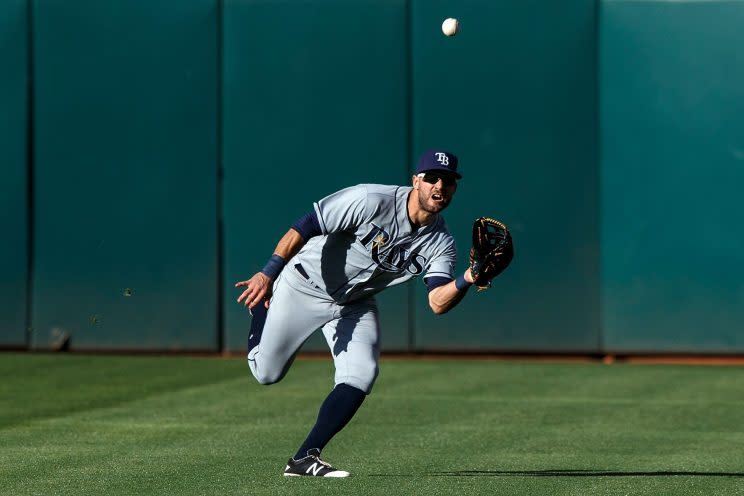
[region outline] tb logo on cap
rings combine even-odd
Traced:
[[[440,152],[435,152],[436,157],[437,161],[441,163],[442,165],[447,166],[449,165],[449,159],[446,153]]]

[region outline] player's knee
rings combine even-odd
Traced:
[[[259,384],[267,386],[274,384],[280,381],[282,379],[268,374],[254,374],[254,377]]]
[[[337,376],[336,381],[337,384],[343,383],[361,390],[368,394],[370,393],[372,388],[379,373],[379,369],[376,364],[373,366],[362,368],[356,368],[351,375]]]
[[[272,385],[280,381],[282,379],[280,378],[276,378],[268,376],[256,376],[256,378],[257,382],[261,385],[267,386]]]
[[[249,358],[248,363],[251,373],[259,384],[264,385],[270,385],[281,381],[285,374],[283,370],[278,370],[270,368],[261,367],[256,361]]]
[[[271,385],[280,382],[284,376],[281,372],[273,371],[253,371],[253,374],[257,382],[262,385]]]

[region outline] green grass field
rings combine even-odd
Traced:
[[[242,359],[13,354],[0,355],[0,495],[147,495],[385,494],[586,495],[744,494],[744,367],[521,363],[497,361],[383,360],[378,384],[355,418],[324,451],[324,458],[354,475],[344,480],[282,478],[284,463],[304,437],[333,381],[331,361],[297,361],[284,382],[270,387],[256,385]]]

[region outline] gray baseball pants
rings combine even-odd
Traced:
[[[259,344],[250,350],[247,359],[251,371],[258,382],[266,385],[278,382],[285,376],[299,348],[317,328],[321,328],[333,356],[335,368],[335,385],[345,383],[369,394],[378,374],[379,348],[379,326],[377,306],[374,296],[343,305],[334,302],[330,297],[301,275],[293,265],[288,264],[274,283],[273,292]]]

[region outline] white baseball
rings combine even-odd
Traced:
[[[454,36],[458,33],[460,28],[458,19],[452,18],[448,18],[443,21],[442,26],[442,32],[447,36]]]

